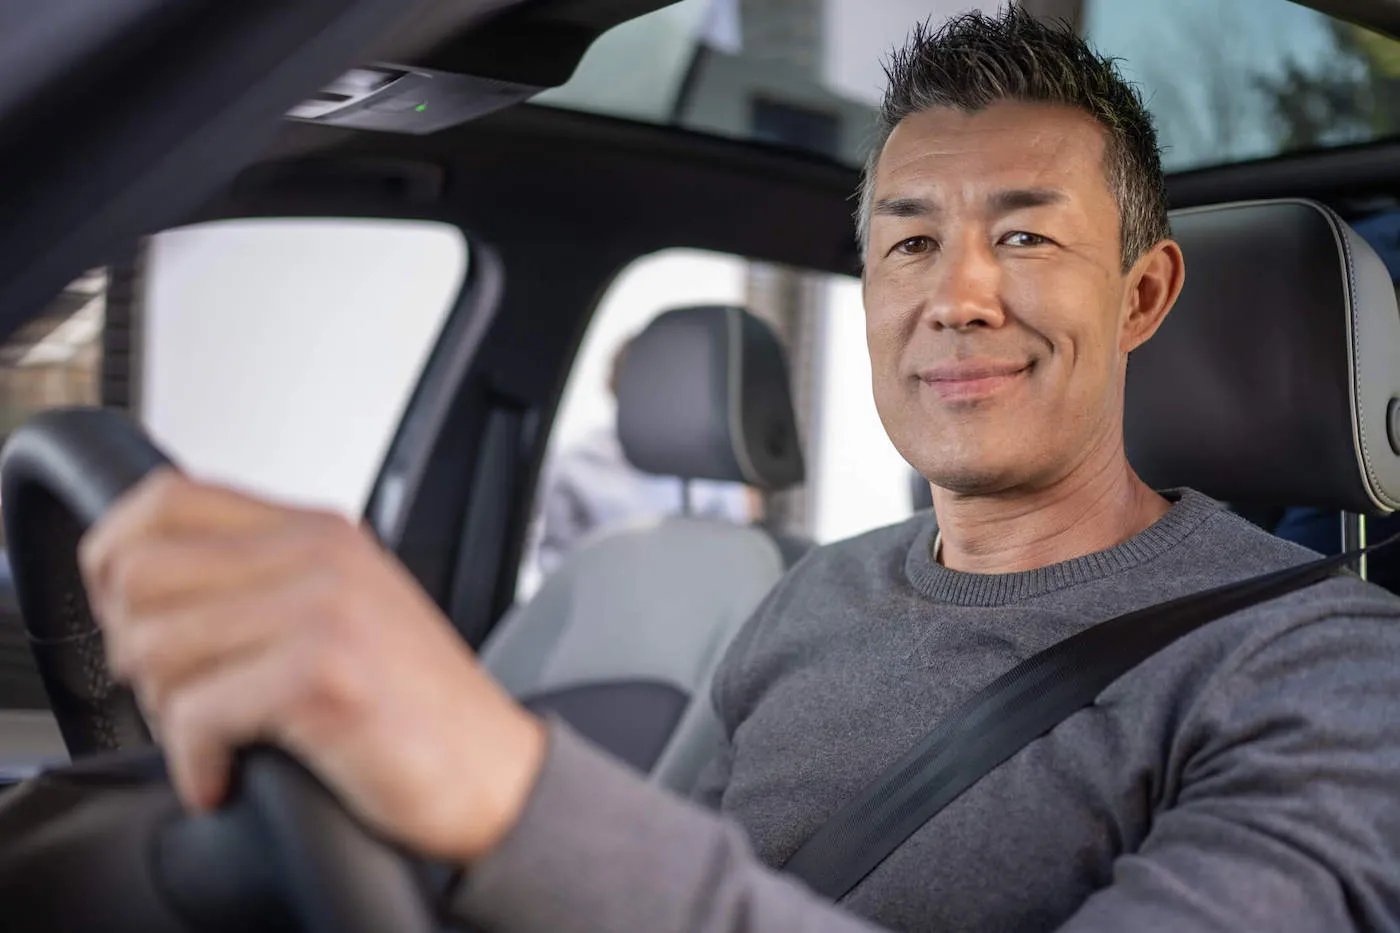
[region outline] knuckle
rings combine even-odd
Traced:
[[[192,481],[182,473],[170,467],[159,467],[141,481],[141,489],[151,503],[164,503],[180,497],[192,486]]]
[[[140,552],[135,548],[126,548],[112,555],[107,562],[107,578],[112,594],[119,599],[126,600],[139,583],[142,571],[142,562]]]
[[[314,656],[311,665],[312,674],[311,681],[314,686],[314,693],[325,701],[334,705],[339,705],[341,700],[347,697],[346,685],[349,681],[348,672],[352,666],[347,651],[337,643],[324,643]]]
[[[191,481],[172,468],[164,467],[154,471],[124,495],[104,518],[82,536],[78,548],[79,568],[90,582],[101,579],[114,555],[123,551],[133,539],[138,539],[145,531],[159,524],[161,518],[178,505],[192,485]]]
[[[310,519],[321,555],[336,566],[344,568],[353,564],[359,552],[360,544],[355,527],[343,515],[322,512],[314,514]]]
[[[104,558],[104,550],[100,547],[101,541],[94,528],[83,534],[79,541],[77,553],[80,575],[90,583],[97,580],[101,575]]]
[[[143,602],[143,597],[149,593],[153,573],[160,573],[160,561],[153,561],[150,547],[139,543],[134,543],[109,557],[107,562],[105,594],[112,605],[107,609],[119,608],[123,611],[117,615],[139,612]]]
[[[147,627],[136,627],[119,633],[109,641],[109,664],[115,674],[123,679],[140,681],[145,686],[153,686],[161,667],[161,640],[154,637]]]
[[[331,538],[338,534],[342,523],[338,514],[330,510],[315,508],[311,508],[298,511],[293,513],[293,518],[311,533],[321,537]]]
[[[299,700],[318,718],[335,717],[359,707],[366,701],[362,680],[359,675],[361,647],[355,629],[353,597],[333,573],[319,574],[309,587],[310,604],[303,618],[295,621],[296,632],[291,650],[295,653],[295,666],[299,673]]]
[[[368,698],[353,651],[337,641],[306,642],[302,652],[301,675],[295,695],[295,713],[312,733],[336,729],[353,720],[366,705]]]
[[[320,642],[336,643],[346,635],[346,628],[350,621],[353,601],[340,574],[332,571],[322,571],[311,576],[306,585],[306,595],[305,618],[295,623],[302,626]]]
[[[162,516],[177,508],[189,488],[189,480],[172,468],[164,467],[154,471],[144,478],[128,496],[127,508],[138,526],[152,524]]]
[[[342,513],[327,509],[316,509],[307,513],[311,520],[315,522],[329,534],[340,536],[355,529],[353,523]]]

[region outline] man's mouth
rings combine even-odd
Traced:
[[[1005,361],[972,359],[947,362],[920,371],[917,378],[943,400],[962,401],[985,398],[1009,388],[1034,368],[1034,361]]]

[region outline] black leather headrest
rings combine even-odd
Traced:
[[[1306,200],[1277,200],[1186,210],[1171,215],[1175,236],[1186,258],[1184,293],[1155,336],[1130,356],[1127,371],[1125,433],[1128,457],[1143,479],[1156,488],[1188,486],[1229,502],[1319,506],[1371,514],[1386,514],[1400,506],[1400,314],[1391,277],[1373,249],[1328,208]]]
[[[687,478],[740,482],[766,490],[779,490],[803,481],[804,467],[789,389],[788,371],[783,348],[767,325],[738,306],[702,306],[676,309],[658,316],[634,340],[623,360],[618,377],[618,432],[625,455],[634,466],[646,472]]]

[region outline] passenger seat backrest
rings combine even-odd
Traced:
[[[556,714],[587,737],[644,772],[653,770],[692,704],[707,708],[709,679],[732,637],[784,571],[782,556],[761,530],[696,519],[673,519],[646,530],[621,531],[575,551],[546,581],[532,600],[505,618],[482,652],[485,665],[507,690],[537,712]]]
[[[688,790],[712,746],[718,726],[711,709],[708,684],[730,641],[785,570],[785,558],[774,538],[759,528],[674,516],[648,527],[612,532],[572,553],[531,600],[504,618],[481,652],[484,664],[511,693],[535,711],[559,716],[582,734],[672,789]],[[638,470],[683,478],[738,482],[774,491],[802,481],[804,470],[782,348],[771,329],[739,307],[707,306],[677,309],[659,316],[631,344],[618,376],[618,432],[625,455]]]

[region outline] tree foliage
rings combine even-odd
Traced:
[[[1293,57],[1277,75],[1257,76],[1252,81],[1268,102],[1279,137],[1279,150],[1287,151],[1339,145],[1393,134],[1397,130],[1400,83],[1396,79],[1399,45],[1347,23],[1330,21],[1332,51],[1306,66]]]

